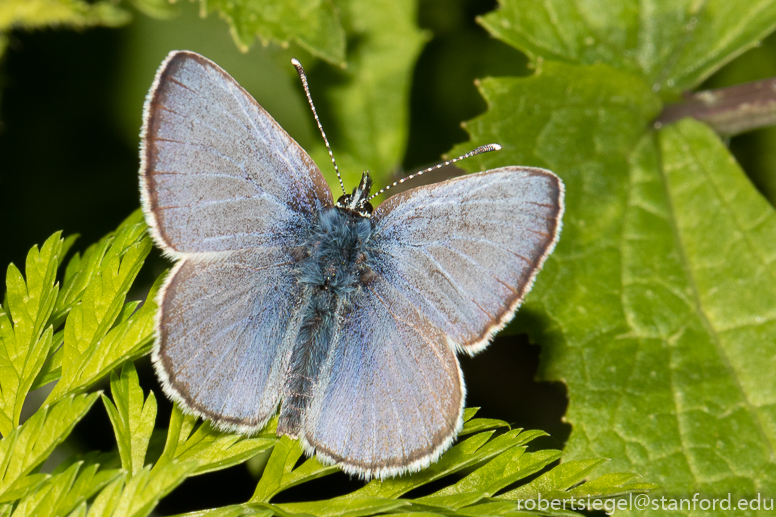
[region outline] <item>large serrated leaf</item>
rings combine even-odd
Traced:
[[[495,141],[504,144],[505,154],[481,157],[480,165],[515,163],[548,167],[563,177],[567,188],[567,209],[561,241],[517,319],[516,329],[524,329],[547,347],[541,373],[545,378],[562,379],[569,386],[570,402],[567,418],[574,427],[566,449],[569,458],[598,457],[614,459],[601,469],[635,471],[678,495],[698,491],[711,494],[770,493],[776,474],[774,457],[776,389],[772,374],[776,353],[773,321],[776,302],[773,261],[776,256],[776,218],[770,205],[757,193],[714,134],[699,123],[685,122],[662,130],[657,139],[646,130],[659,105],[650,95],[648,85],[601,67],[578,67],[545,62],[539,73],[529,79],[495,79],[482,82],[482,91],[490,105],[488,113],[468,125],[475,144]]]
[[[598,0],[582,0],[571,3],[564,0],[500,0],[500,9],[481,18],[481,22],[491,34],[525,52],[535,61],[538,57],[578,64],[604,63],[616,68],[642,76],[645,82],[656,90],[665,90],[670,95],[692,88],[738,54],[755,45],[776,27],[776,4],[770,0],[756,0],[741,2],[722,0],[697,1],[693,0],[621,0],[606,3],[605,8]]]

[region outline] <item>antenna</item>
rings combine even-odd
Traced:
[[[310,93],[306,74],[300,62],[296,59],[292,58],[291,62],[296,69],[301,80],[308,102],[313,113],[316,122],[322,136],[338,178],[340,185],[344,194],[346,194],[343,182],[327,138],[320,121]]]
[[[362,202],[368,201],[394,187],[422,174],[436,170],[451,164],[470,157],[488,152],[501,150],[503,148],[498,144],[488,144],[476,148],[456,158],[444,162],[412,174],[393,183],[385,187]]]

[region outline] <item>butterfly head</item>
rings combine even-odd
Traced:
[[[364,171],[357,187],[354,188],[352,194],[344,194],[338,199],[335,206],[363,217],[370,218],[374,208],[368,200],[372,185],[372,180],[368,172]]]

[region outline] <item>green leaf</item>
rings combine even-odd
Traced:
[[[361,498],[335,499],[326,501],[303,503],[291,503],[276,505],[272,508],[281,510],[280,515],[315,515],[319,517],[358,517],[379,514],[410,505],[409,501],[398,499],[375,498]]]
[[[180,10],[177,5],[170,0],[131,0],[131,2],[138,10],[151,17],[159,19],[167,19],[172,18],[178,15]]]
[[[488,496],[494,495],[502,489],[541,470],[551,463],[558,460],[561,456],[561,452],[556,450],[545,450],[532,453],[525,453],[527,447],[515,447],[498,456],[473,472],[460,481],[437,492],[436,496],[459,494],[474,492],[480,492]]]
[[[259,502],[268,502],[276,495],[282,491],[307,481],[325,476],[338,471],[339,467],[322,465],[315,457],[306,460],[300,467],[294,468],[304,451],[298,441],[289,439],[286,435],[278,440],[266,465],[264,472],[250,501],[254,503]]]
[[[528,434],[523,436],[520,430],[512,430],[491,439],[495,433],[491,431],[479,433],[455,445],[436,462],[426,469],[412,475],[383,480],[374,480],[361,489],[354,492],[346,497],[354,497],[377,496],[395,498],[423,485],[490,460],[514,448],[525,444],[537,435]]]
[[[157,408],[156,401],[153,392],[149,392],[148,398],[144,400],[143,390],[140,386],[136,370],[132,362],[127,361],[122,368],[120,377],[116,376],[115,372],[111,374],[111,390],[115,405],[103,394],[102,399],[111,421],[114,431],[123,468],[128,472],[130,476],[136,474],[144,466],[146,454],[156,418]]]
[[[14,500],[23,496],[46,479],[47,475],[39,474],[28,475],[33,469],[47,459],[57,445],[63,441],[96,400],[98,393],[67,397],[53,406],[45,406],[39,410],[22,425],[16,428],[0,441],[0,503]]]
[[[102,488],[120,475],[118,470],[97,471],[98,465],[90,465],[83,468],[81,463],[75,463],[64,471],[51,477],[44,483],[21,499],[14,511],[13,517],[31,516],[38,517],[50,517],[66,515]]]
[[[347,69],[336,72],[331,70],[330,86],[323,92],[324,98],[333,109],[333,116],[327,117],[329,110],[323,113],[324,127],[331,136],[335,153],[347,190],[358,184],[363,170],[370,170],[377,185],[384,185],[393,180],[393,174],[399,170],[405,152],[409,121],[409,93],[415,63],[423,44],[429,38],[417,26],[417,6],[413,0],[383,0],[368,2],[344,0],[338,3],[342,11],[343,22],[352,42],[348,50]],[[320,145],[312,150],[313,157],[335,190],[339,188],[325,148]],[[317,99],[315,74],[312,79],[313,97]]]
[[[489,112],[468,124],[475,145],[496,141],[505,144],[501,155],[479,157],[478,169],[511,163],[542,166],[557,172],[566,182],[567,206],[561,242],[547,264],[512,330],[526,330],[546,347],[541,377],[566,381],[570,400],[567,419],[574,427],[566,449],[567,458],[606,457],[614,460],[601,469],[637,472],[676,493],[748,494],[775,490],[776,389],[769,373],[776,367],[774,267],[776,224],[772,207],[756,192],[714,134],[699,123],[684,122],[661,131],[657,138],[646,130],[659,105],[646,84],[601,65],[582,67],[545,62],[534,77],[485,80],[480,87],[489,104]]]
[[[151,247],[151,243],[141,211],[136,211],[114,233],[86,251],[83,257],[74,257],[67,268],[58,307],[61,313],[69,311],[65,325],[61,359],[61,377],[46,401],[53,402],[69,394],[83,391],[102,376],[128,359],[138,357],[148,352],[153,336],[156,305],[153,297],[161,284],[162,278],[158,279],[142,307],[133,313],[136,303],[125,304],[125,298]]]
[[[269,511],[280,516],[310,515],[325,516],[346,515],[356,517],[383,513],[396,514],[492,515],[498,512],[515,512],[519,505],[512,500],[496,501],[490,498],[516,482],[540,471],[560,458],[560,451],[525,452],[525,443],[544,434],[539,431],[521,432],[516,430],[497,435],[490,431],[479,433],[453,447],[439,461],[423,471],[383,481],[374,480],[362,488],[343,496],[321,501],[273,504],[270,500],[285,489],[330,473],[335,468],[322,466],[313,457],[294,469],[304,454],[298,443],[283,436],[274,449],[254,495],[248,503],[193,513],[187,516],[228,516],[251,515],[255,512]],[[573,488],[601,461],[573,462],[555,468],[533,481],[524,493],[530,495],[537,486],[548,490],[550,499],[566,499],[580,487]],[[649,492],[655,485],[632,482],[638,475],[618,473],[605,475],[581,486],[589,486],[586,497],[591,500],[628,494]],[[399,497],[414,489],[444,478],[449,484],[432,495],[415,499]],[[452,475],[462,471],[469,473],[462,479]],[[507,427],[506,423],[495,420],[498,428]],[[476,410],[467,410],[467,418],[471,418]],[[483,419],[482,425],[495,422]]]
[[[53,328],[49,322],[58,296],[59,288],[56,278],[57,269],[64,253],[63,243],[59,233],[54,233],[40,249],[33,247],[28,254],[25,269],[27,281],[13,264],[9,265],[6,281],[6,296],[5,303],[8,313],[0,314],[0,432],[5,437],[18,425],[23,403],[44,363],[53,343]]]
[[[150,514],[161,499],[176,487],[197,468],[197,462],[193,461],[170,463],[157,470],[151,470],[149,465],[142,469],[128,480],[126,476],[122,476],[102,490],[95,499],[88,512],[88,517],[144,517]]]
[[[94,26],[118,26],[129,22],[129,14],[118,8],[110,1],[89,2],[81,0],[4,0],[0,5],[0,32],[15,28],[33,29],[42,27],[63,26],[70,26],[76,28],[82,28]]]
[[[266,430],[258,436],[250,438],[239,434],[229,434],[215,430],[209,422],[204,422],[195,429],[197,417],[183,414],[179,406],[174,404],[164,450],[153,470],[159,469],[172,462],[195,460],[198,466],[193,472],[194,475],[220,470],[246,461],[256,455],[273,447],[279,439],[274,435],[274,428],[271,435]]]
[[[776,4],[769,0],[755,0],[744,2],[731,2],[724,0],[656,0],[648,2],[629,0],[607,3],[605,8],[597,1],[587,0],[570,3],[563,0],[544,0],[540,5],[530,0],[500,0],[498,10],[479,19],[491,34],[523,51],[535,62],[540,58],[578,64],[604,63],[621,70],[640,75],[646,83],[656,91],[665,90],[668,96],[694,87],[716,70],[742,52],[754,46],[776,27]]]
[[[345,51],[345,32],[340,22],[338,10],[331,0],[267,0],[260,2],[249,0],[201,0],[201,9],[203,13],[217,11],[228,21],[235,44],[243,51],[247,51],[257,35],[264,46],[271,42],[286,46],[292,41],[311,53],[333,64],[343,66]]]

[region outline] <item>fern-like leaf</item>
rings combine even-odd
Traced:
[[[144,465],[145,458],[155,423],[157,411],[156,399],[153,392],[149,392],[148,399],[144,397],[134,365],[131,361],[126,361],[119,376],[112,372],[110,381],[114,404],[103,394],[102,399],[107,411],[115,433],[122,466],[130,475],[136,474]]]
[[[67,265],[62,299],[58,307],[60,313],[69,311],[64,329],[63,344],[58,356],[52,356],[49,378],[56,377],[58,369],[60,378],[47,400],[49,404],[69,394],[81,392],[128,358],[138,357],[147,352],[153,337],[153,319],[157,308],[152,298],[161,281],[157,282],[143,307],[135,313],[136,302],[125,303],[125,298],[152,245],[141,212],[137,211],[118,227],[116,232],[102,240],[97,246],[89,249],[83,258],[74,258],[75,265]]]
[[[47,476],[43,474],[31,474],[34,468],[47,459],[57,445],[63,441],[72,430],[75,425],[91,407],[99,394],[94,393],[68,397],[51,406],[45,406],[37,411],[30,419],[21,426],[14,429],[0,441],[0,503],[12,501],[21,497],[45,480]]]
[[[278,439],[269,425],[262,434],[255,437],[248,437],[237,434],[224,433],[214,429],[209,422],[204,422],[197,426],[197,417],[184,414],[176,403],[173,409],[164,450],[153,470],[162,468],[171,463],[194,460],[198,464],[192,474],[201,474],[226,468],[244,462],[256,455],[273,447]]]
[[[19,423],[22,405],[45,361],[54,341],[53,327],[50,321],[59,292],[56,274],[64,252],[64,242],[57,233],[49,238],[40,249],[34,247],[28,252],[25,270],[27,280],[13,264],[9,265],[6,280],[5,311],[0,317],[0,433],[6,437]]]

